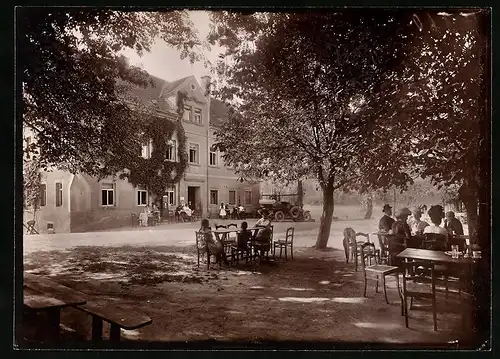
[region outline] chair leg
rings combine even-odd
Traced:
[[[385,275],[383,275],[382,278],[384,293],[385,299],[387,304],[389,304],[388,297],[387,298],[386,284]]]
[[[364,274],[364,287],[363,296],[366,297],[367,282],[366,271]]]
[[[291,255],[291,259],[293,259],[293,244],[292,242],[290,246],[291,250],[290,248]]]
[[[405,296],[404,301],[404,307],[405,323],[407,329],[409,327],[408,320],[408,312],[407,303],[407,299]]]
[[[282,257],[282,250],[283,248],[280,244],[280,260]]]
[[[379,276],[377,276],[376,285],[376,293],[378,293],[379,280]]]
[[[285,248],[285,260],[287,260],[287,247],[289,246],[285,245],[284,248],[285,246],[284,250]]]
[[[436,300],[435,295],[433,295],[432,300],[433,317],[434,327],[434,331],[437,331],[437,317],[436,304]]]

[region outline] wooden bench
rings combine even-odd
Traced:
[[[89,314],[92,316],[92,341],[102,341],[103,325],[103,321],[107,322],[111,325],[110,332],[110,340],[116,342],[120,340],[121,329],[132,330],[143,327],[152,323],[152,319],[150,317],[133,312],[129,309],[120,308],[114,304],[108,304],[102,305],[94,303],[89,303],[76,307],[76,308]]]
[[[115,341],[120,341],[120,329],[133,330],[152,323],[152,319],[146,316],[119,307],[114,304],[100,304],[92,301],[90,296],[40,276],[26,273],[24,275],[25,291],[25,305],[32,303],[39,303],[38,306],[47,310],[52,306],[58,308],[57,313],[52,314],[51,324],[57,322],[57,328],[59,328],[60,314],[60,308],[71,306],[92,315],[92,340],[98,341],[102,339],[103,320],[111,324],[110,340]],[[32,292],[33,291],[39,295],[36,298]],[[54,310],[49,313],[56,312]]]

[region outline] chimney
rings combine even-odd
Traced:
[[[211,90],[211,77],[207,75],[201,77],[201,86],[204,91],[204,95],[208,97],[209,97]]]

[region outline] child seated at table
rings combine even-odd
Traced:
[[[214,239],[214,236],[209,225],[209,219],[202,219],[201,225],[200,232],[204,233],[204,240],[207,246],[208,251],[207,255],[214,255],[216,259],[216,263],[220,263],[223,261],[226,265],[230,265],[224,252],[224,249],[222,243]]]
[[[252,232],[248,230],[248,223],[244,220],[241,224],[241,231],[238,233],[237,238],[237,247],[240,249],[247,249],[247,245],[248,241],[250,241],[252,237]]]

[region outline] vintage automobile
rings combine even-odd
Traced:
[[[262,198],[258,201],[262,208],[266,209],[273,220],[278,222],[282,221],[286,219],[291,219],[294,221],[311,221],[311,216],[309,211],[303,210],[302,206],[295,205],[287,201],[283,201],[275,195],[262,195]],[[293,194],[288,196],[294,196]],[[279,196],[281,197],[285,195]]]

